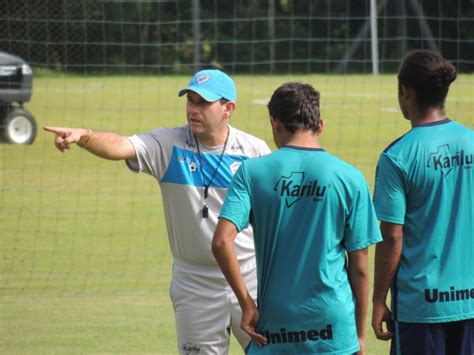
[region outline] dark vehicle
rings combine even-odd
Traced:
[[[31,144],[34,140],[36,136],[37,128],[36,122],[32,114],[23,108],[23,103],[27,102],[31,99],[32,93],[32,80],[33,76],[31,68],[24,60],[17,56],[4,52],[0,51],[0,139],[9,143],[24,144]]]

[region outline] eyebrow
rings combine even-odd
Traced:
[[[189,95],[187,95],[187,99],[190,101],[191,101],[196,104],[200,104],[211,103],[207,101],[202,97],[200,95],[198,98],[194,99]]]

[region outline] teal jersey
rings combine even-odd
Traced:
[[[262,348],[252,342],[248,348],[248,353],[262,354],[343,353],[355,353],[359,348],[355,320],[353,294],[348,280],[346,258],[346,252],[363,249],[381,240],[375,213],[365,179],[359,171],[321,149],[305,149],[286,146],[267,156],[244,161],[235,174],[219,217],[233,222],[239,231],[245,229],[251,222],[253,226],[257,265],[259,318],[256,330],[268,338],[268,345]]]
[[[416,126],[406,134],[390,145],[381,155],[377,167],[374,197],[374,202],[378,219],[390,223],[403,225],[403,248],[399,267],[392,285],[392,312],[394,319],[404,322],[423,323],[446,322],[474,318],[474,172],[473,168],[474,148],[474,134],[472,130],[450,120],[446,119],[438,122]]]

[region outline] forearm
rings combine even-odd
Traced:
[[[212,246],[212,251],[216,260],[226,279],[233,290],[242,308],[246,306],[251,299],[240,270],[240,266],[235,252],[234,243],[234,239],[237,231],[231,222],[220,219],[214,235]]]
[[[242,276],[239,263],[235,252],[234,241],[238,231],[235,225],[227,219],[220,219],[217,225],[212,242],[212,251],[216,260],[238,300],[240,306],[242,310],[241,327],[253,340],[262,346],[267,345],[267,339],[255,331],[255,326],[259,318],[259,313],[255,303],[248,291]]]
[[[349,263],[348,274],[355,302],[356,322],[357,330],[359,339],[364,339],[366,335],[366,320],[368,308],[369,281],[368,262],[368,249],[363,249],[349,254]]]
[[[136,159],[135,150],[129,139],[112,132],[107,132],[93,131],[89,129],[83,129],[81,137],[77,143],[78,146],[101,158],[113,160],[132,159]]]
[[[388,291],[397,271],[400,261],[402,251],[403,241],[402,226],[398,225],[392,225],[381,222],[381,230],[384,241],[377,244],[376,248],[375,257],[374,283],[373,302],[385,303]]]
[[[361,338],[365,338],[366,334],[366,321],[368,309],[368,286],[369,282],[368,277],[364,278],[365,279],[359,278],[354,284],[353,292],[355,300],[356,310],[356,322],[358,337]],[[361,287],[363,283],[364,287]]]

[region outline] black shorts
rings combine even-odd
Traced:
[[[441,323],[416,323],[394,322],[394,336],[391,343],[390,355],[474,355],[474,319]]]

